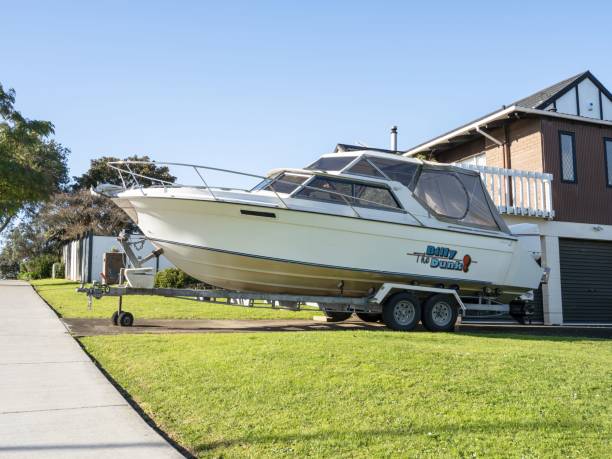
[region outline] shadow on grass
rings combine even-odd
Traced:
[[[319,431],[310,433],[300,433],[265,435],[255,435],[201,443],[194,446],[193,450],[196,454],[209,453],[215,450],[240,445],[244,446],[262,444],[278,445],[280,443],[290,444],[295,442],[335,440],[342,443],[350,444],[352,438],[383,438],[407,437],[425,435],[433,439],[443,436],[450,435],[481,434],[512,434],[516,432],[531,431],[538,431],[546,434],[555,433],[564,433],[575,436],[577,431],[585,429],[596,433],[601,426],[597,424],[588,422],[563,421],[559,422],[554,421],[544,422],[540,420],[534,421],[514,421],[506,422],[500,421],[480,422],[476,425],[456,423],[457,424],[409,426],[403,429],[382,429]]]
[[[67,288],[67,286],[70,286],[75,288],[81,284],[70,281],[67,281],[65,282],[52,283],[34,284],[30,284],[31,286],[37,290],[47,290],[52,289],[55,287],[63,287]]]
[[[530,325],[520,326],[469,325],[463,323],[458,329],[458,334],[483,338],[494,338],[528,340],[563,341],[580,341],[598,339],[612,339],[612,327],[572,327],[568,326],[558,327],[528,326]]]

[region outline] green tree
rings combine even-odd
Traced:
[[[90,167],[88,171],[78,177],[73,177],[73,190],[89,189],[102,183],[106,183],[118,185],[123,185],[118,171],[108,166],[108,162],[119,161],[116,157],[105,156],[100,158],[91,160]],[[133,164],[129,166],[134,173],[154,178],[173,183],[176,181],[176,177],[170,174],[169,168],[165,166],[159,166],[153,163],[147,164]],[[141,156],[133,155],[124,160],[150,162],[149,156]],[[138,182],[144,186],[149,186],[153,184],[153,181],[138,176]],[[124,179],[127,183],[131,179],[129,175],[124,174]]]
[[[0,83],[0,233],[5,230],[13,219],[25,206],[34,205],[49,198],[53,193],[62,189],[68,180],[66,160],[70,151],[49,137],[55,133],[52,122],[27,119],[14,108],[15,98],[15,91],[11,89],[5,91]]]
[[[43,254],[59,255],[59,245],[47,238],[47,232],[42,222],[38,217],[36,213],[28,213],[21,217],[19,223],[13,226],[5,239],[0,255],[0,273],[13,277],[16,272],[19,272],[20,265]]]
[[[78,238],[88,232],[92,232],[97,235],[116,235],[131,222],[128,216],[108,198],[101,196],[94,196],[87,190],[80,190],[64,193],[58,193],[52,197],[50,201],[44,204],[35,219],[45,228],[46,239],[51,243],[61,244],[66,241]]]

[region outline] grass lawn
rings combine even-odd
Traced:
[[[447,334],[346,331],[322,332],[104,336],[81,338],[84,346],[157,424],[180,444],[201,457],[307,457],[610,457],[612,446],[612,342],[601,340]]]
[[[153,296],[125,296],[123,303],[124,310],[131,312],[138,319],[162,319],[166,318],[179,319],[310,319],[315,315],[321,315],[320,311],[307,310],[296,312],[278,309],[250,308],[230,306],[182,299]],[[91,311],[87,308],[87,295],[75,291],[79,283],[58,279],[44,279],[30,282],[37,291],[63,318],[110,318],[112,314],[117,308],[117,297],[108,297],[93,301],[93,307]]]

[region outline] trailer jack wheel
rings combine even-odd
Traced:
[[[113,325],[118,326],[119,324],[118,320],[119,318],[119,313],[118,311],[114,311],[111,317],[111,321]]]
[[[132,314],[128,312],[123,312],[119,314],[118,318],[118,322],[120,326],[127,327],[132,326],[134,321],[134,318]]]
[[[325,314],[328,319],[333,322],[338,322],[346,320],[351,317],[352,313],[348,312],[341,312],[325,311]]]
[[[378,313],[356,313],[357,317],[363,321],[367,323],[376,323],[382,321],[382,314]]]

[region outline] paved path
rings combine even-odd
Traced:
[[[140,319],[137,316],[134,327],[119,327],[111,325],[110,319],[90,319],[76,318],[63,320],[70,332],[76,336],[87,336],[144,333],[219,333],[242,332],[280,332],[303,331],[377,330],[382,331],[389,330],[383,325],[378,323],[369,324],[356,319],[338,323],[328,323],[315,321],[295,319],[291,320],[282,319],[268,320],[211,320],[195,319],[191,320],[169,319]],[[484,324],[464,323],[456,326],[456,333],[461,334],[486,334],[490,335],[503,334],[525,335],[534,336],[599,338],[612,339],[612,326],[603,327],[571,326],[558,326],[503,324]],[[420,324],[414,332],[425,331]]]
[[[0,281],[0,458],[70,457],[87,458],[178,458],[183,457],[141,418],[97,368],[68,333],[65,327],[28,284],[16,281]]]

